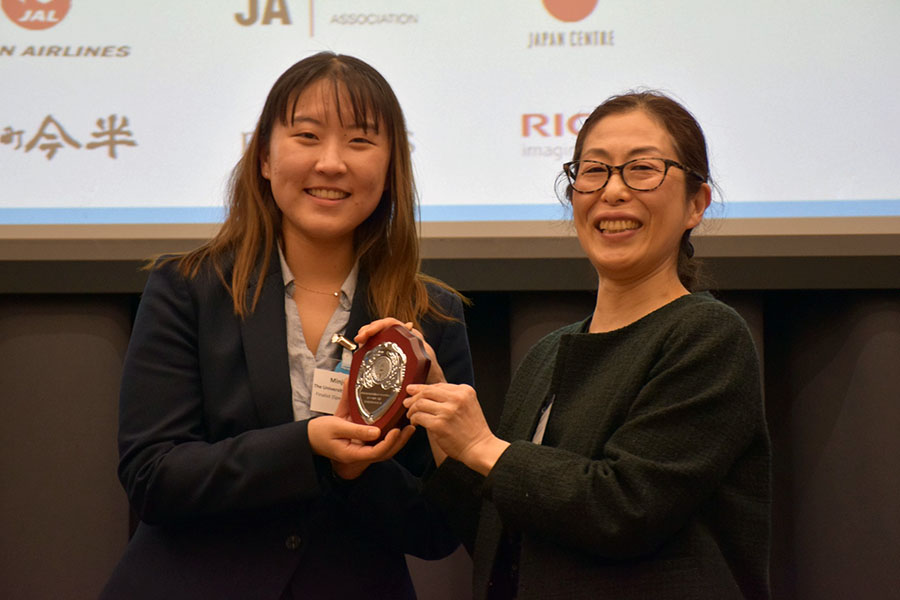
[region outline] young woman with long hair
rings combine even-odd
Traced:
[[[326,412],[317,404],[314,379],[349,364],[349,353],[334,341],[336,333],[352,339],[361,325],[388,315],[421,327],[451,382],[472,383],[472,368],[460,297],[452,289],[420,273],[410,150],[403,113],[388,83],[373,67],[352,57],[320,52],[293,65],[273,85],[251,140],[233,173],[227,217],[217,236],[195,251],[157,261],[151,271],[136,318],[123,372],[120,405],[120,478],[140,523],[102,598],[415,598],[404,554],[436,559],[452,552],[457,542],[419,493],[420,479],[433,465],[424,432],[414,435],[414,427],[392,430],[377,444],[378,430]]]

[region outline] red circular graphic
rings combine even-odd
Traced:
[[[1,0],[2,9],[10,20],[21,27],[32,30],[41,30],[50,28],[56,25],[64,19],[71,6],[71,0]]]
[[[543,0],[544,7],[551,15],[560,20],[566,22],[576,22],[585,18],[591,14],[595,8],[598,0]]]

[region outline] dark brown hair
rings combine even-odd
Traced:
[[[672,139],[679,162],[696,173],[699,177],[685,177],[685,190],[688,198],[694,197],[704,182],[711,184],[707,145],[702,129],[691,113],[678,102],[658,91],[637,91],[612,96],[596,107],[585,121],[576,139],[572,160],[579,160],[586,137],[597,123],[607,116],[639,110],[644,111],[664,127]],[[688,229],[684,233],[680,243],[677,267],[679,279],[688,290],[694,290],[699,282],[700,262],[693,257],[694,251],[690,238],[692,230]],[[567,201],[571,203],[572,193],[571,185],[567,185],[564,194]]]
[[[269,181],[261,175],[260,161],[267,153],[273,128],[277,119],[286,126],[293,115],[299,95],[312,84],[325,80],[331,82],[338,115],[342,115],[341,98],[348,98],[354,122],[373,125],[376,131],[384,131],[390,140],[390,157],[385,191],[374,211],[355,231],[354,244],[361,271],[368,276],[368,301],[373,318],[391,316],[418,324],[423,315],[446,318],[442,309],[430,300],[425,283],[430,282],[452,291],[448,286],[421,273],[416,220],[416,196],[406,124],[400,105],[387,81],[370,65],[354,57],[322,52],[299,61],[281,75],[271,89],[254,132],[244,153],[231,175],[227,216],[217,235],[198,249],[177,258],[181,272],[193,278],[205,262],[211,264],[233,298],[235,314],[244,317],[253,311],[260,296],[262,285],[257,285],[252,298],[247,298],[251,283],[265,276],[265,258],[270,258],[280,235],[282,214],[275,202]]]

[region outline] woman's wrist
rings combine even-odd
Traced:
[[[468,467],[482,475],[487,476],[501,456],[510,445],[510,443],[495,436],[491,436],[473,445],[463,458],[462,462]]]

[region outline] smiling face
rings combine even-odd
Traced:
[[[685,186],[686,173],[677,168],[670,168],[663,183],[657,189],[646,192],[635,191],[625,186],[619,173],[614,174],[602,190],[586,194],[572,191],[573,217],[580,244],[601,278],[623,282],[637,282],[657,276],[677,279],[677,265],[680,240],[685,231],[698,225],[710,200],[710,189],[705,183],[691,198],[687,197]],[[605,116],[594,125],[584,138],[580,159],[591,159],[615,165],[640,157],[664,158],[679,161],[672,138],[661,124],[641,109]]]
[[[354,231],[377,207],[385,190],[391,150],[390,140],[383,126],[376,131],[374,123],[355,123],[351,109],[347,108],[339,115],[335,99],[334,83],[323,79],[309,85],[289,107],[293,114],[288,116],[286,124],[276,120],[272,128],[269,144],[261,159],[260,168],[262,176],[270,182],[272,195],[282,214],[282,235],[286,246],[301,243],[353,244]],[[350,107],[351,103],[345,90],[339,89],[341,107]]]

